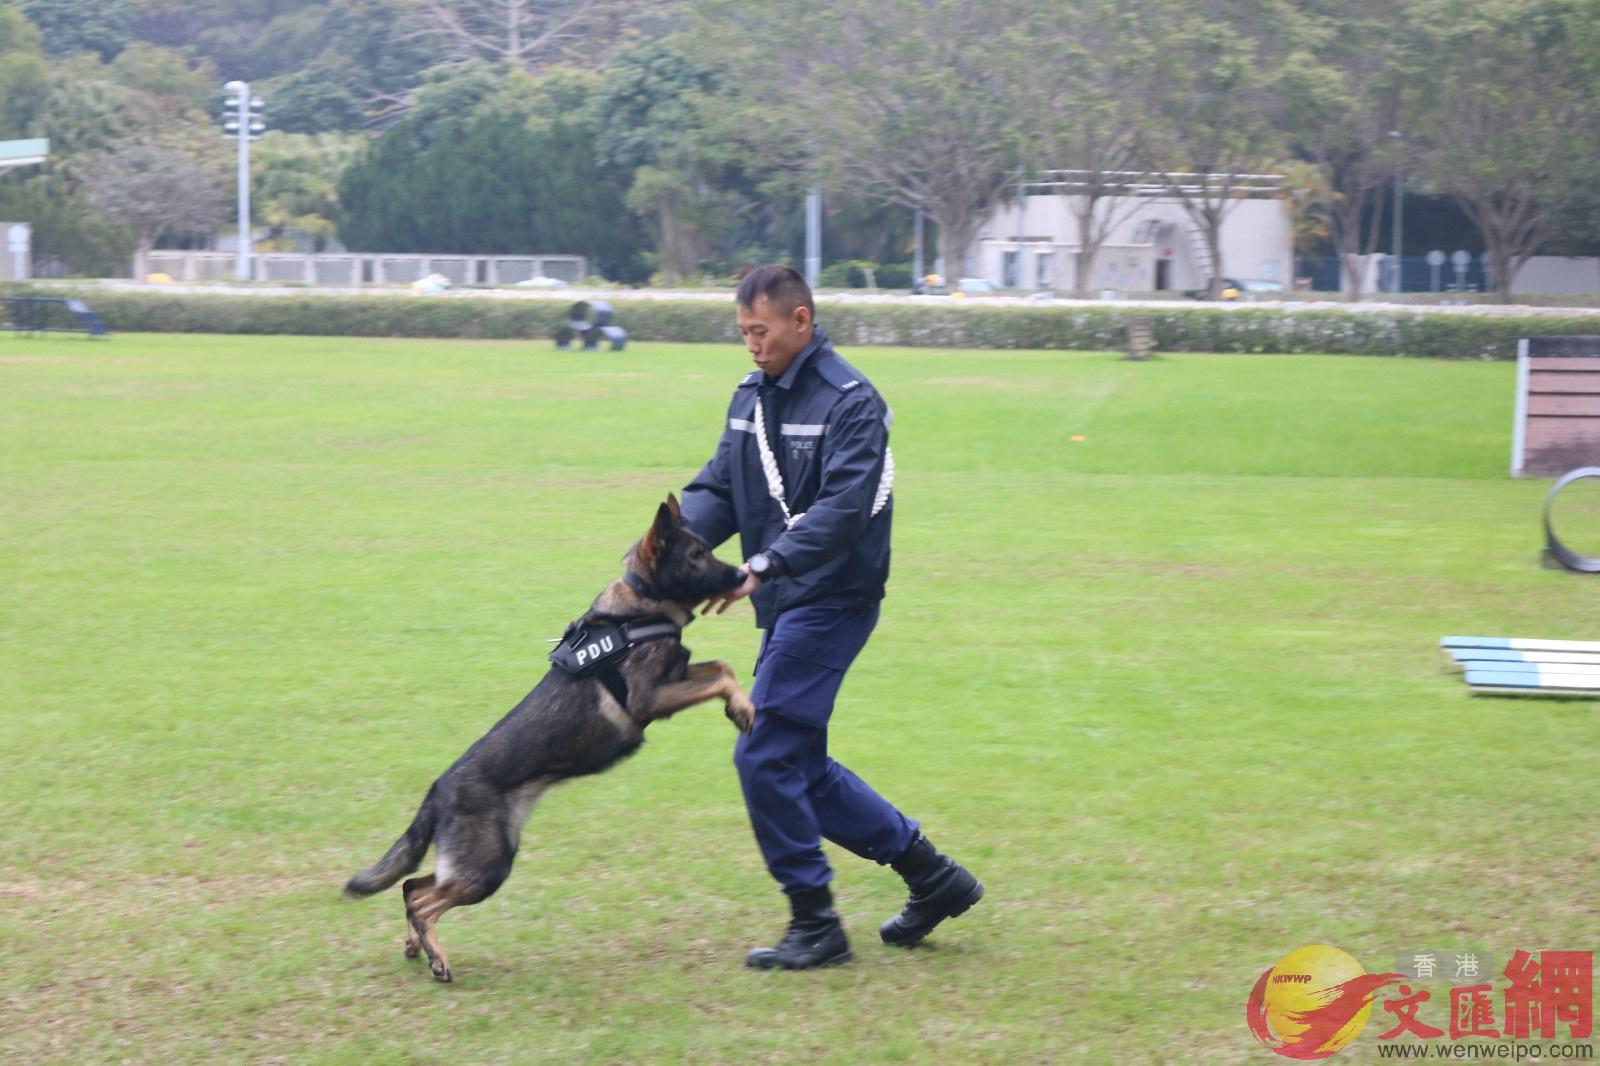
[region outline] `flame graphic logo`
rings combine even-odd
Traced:
[[[1328,1058],[1354,1040],[1367,1022],[1374,997],[1380,989],[1403,978],[1399,973],[1367,974],[1358,962],[1342,950],[1326,945],[1308,945],[1291,952],[1261,975],[1247,999],[1246,1016],[1251,1031],[1262,1044],[1282,1056],[1302,1061]]]

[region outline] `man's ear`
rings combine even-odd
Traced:
[[[796,307],[793,313],[793,320],[797,330],[803,331],[811,322],[812,316],[811,310],[803,305]]]

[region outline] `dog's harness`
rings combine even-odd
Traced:
[[[581,625],[583,618],[568,624],[557,648],[550,653],[549,660],[569,675],[580,678],[597,677],[625,712],[628,707],[629,687],[620,669],[622,661],[631,650],[641,644],[656,640],[679,637],[686,622],[681,625],[663,616],[654,615],[632,620],[604,615],[586,615],[589,625]],[[623,578],[639,595],[657,599],[649,584],[629,571]]]

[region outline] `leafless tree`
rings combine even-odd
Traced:
[[[412,36],[434,42],[441,56],[450,61],[510,61],[532,71],[557,62],[573,62],[590,66],[609,49],[611,35],[626,11],[641,4],[626,5],[618,0],[414,0]]]
[[[158,144],[139,143],[117,147],[94,160],[82,172],[82,182],[92,206],[106,215],[133,228],[136,236],[135,277],[144,277],[147,254],[161,236],[174,232],[207,232],[220,223],[226,215],[225,188],[220,174],[179,150]]]

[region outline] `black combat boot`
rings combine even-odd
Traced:
[[[886,944],[909,947],[918,943],[942,921],[963,914],[983,897],[984,887],[969,871],[949,857],[939,853],[919,831],[907,852],[890,866],[906,881],[910,891],[909,899],[901,913],[880,926],[880,936]]]
[[[792,918],[785,935],[776,947],[754,949],[747,954],[746,963],[750,968],[798,970],[843,964],[850,961],[853,956],[838,916],[833,909],[831,893],[827,885],[817,889],[790,895]]]

